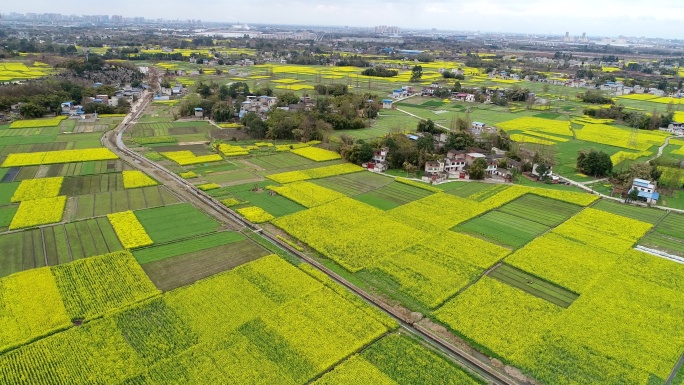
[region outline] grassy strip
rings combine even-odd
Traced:
[[[238,233],[230,232],[221,232],[198,237],[140,249],[136,250],[133,254],[138,262],[142,264],[148,263],[189,253],[208,249],[213,247],[220,246],[244,240],[244,236]]]

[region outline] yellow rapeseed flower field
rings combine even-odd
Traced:
[[[149,236],[140,222],[131,210],[107,215],[111,224],[123,246],[128,249],[146,246],[153,244],[152,240]]]
[[[634,160],[643,157],[649,156],[653,154],[651,151],[632,152],[623,151],[619,151],[611,156],[611,160],[614,166],[626,160]]]
[[[9,226],[10,230],[23,228],[59,222],[62,218],[67,198],[66,196],[58,196],[56,197],[42,198],[38,199],[22,201]]]
[[[28,270],[0,279],[0,293],[2,297],[3,313],[3,326],[0,330],[0,351],[4,351],[9,348],[29,341],[39,336],[71,325],[71,321],[66,312],[54,277],[48,266],[38,269]]]
[[[11,198],[11,202],[18,202],[28,200],[44,198],[55,197],[59,195],[64,178],[65,177],[49,177],[51,178],[31,179],[23,180],[15,191]]]
[[[266,177],[279,183],[287,183],[312,179],[316,179],[339,175],[347,174],[357,172],[364,171],[363,167],[348,163],[345,163],[336,165],[303,170],[294,171],[268,175]]]
[[[109,160],[118,159],[118,156],[108,149],[104,148],[92,148],[90,149],[64,150],[27,153],[16,153],[8,155],[1,167],[14,167],[66,163],[83,162],[101,160]]]
[[[246,207],[238,209],[237,208],[237,212],[248,220],[253,223],[261,223],[270,221],[276,218],[259,207],[253,206],[249,206],[251,207]]]
[[[134,188],[150,186],[154,186],[158,184],[156,181],[141,171],[135,170],[126,170],[122,172],[123,176],[123,180],[124,188]]]
[[[302,205],[309,208],[330,202],[337,199],[345,198],[346,195],[330,189],[311,183],[302,181],[288,184],[279,187],[275,186],[269,186],[267,188],[276,192],[281,195]]]
[[[183,151],[163,152],[161,154],[171,160],[181,165],[190,165],[202,163],[206,163],[220,161],[223,159],[220,155],[216,154],[197,156],[187,149]]]
[[[506,131],[516,130],[525,131],[529,131],[545,133],[553,135],[572,136],[571,125],[569,121],[561,121],[535,117],[522,117],[497,124],[497,127]]]
[[[58,117],[43,119],[21,120],[13,122],[10,126],[11,129],[29,128],[44,127],[55,127],[59,125],[62,120],[66,119],[66,116],[56,116]]]
[[[587,124],[581,129],[575,131],[577,139],[585,141],[603,144],[642,151],[647,151],[653,146],[658,146],[663,144],[668,134],[661,131],[655,131],[639,130],[635,131],[631,130],[603,124]],[[634,137],[633,133],[637,134]]]
[[[304,147],[306,148],[293,149],[291,152],[306,158],[317,162],[341,159],[341,155],[336,152],[315,147]]]

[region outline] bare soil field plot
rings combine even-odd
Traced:
[[[190,284],[196,281],[233,268],[271,253],[249,239],[237,242],[192,252],[149,263],[143,264],[142,268],[159,289],[165,291]]]

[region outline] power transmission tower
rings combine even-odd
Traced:
[[[632,130],[627,144],[629,147],[636,148],[636,147],[638,143],[638,128],[633,128]]]

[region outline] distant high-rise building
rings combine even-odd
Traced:
[[[396,26],[392,26],[380,25],[382,26],[377,26],[374,28],[374,32],[380,34],[397,34],[400,32],[400,28]]]

